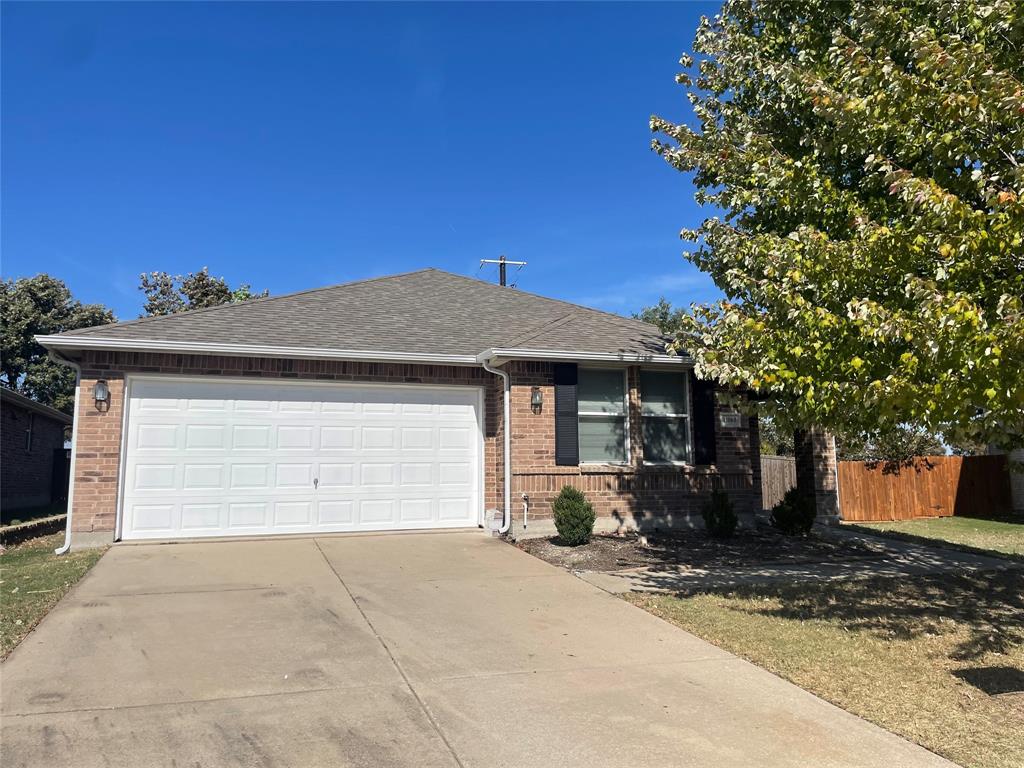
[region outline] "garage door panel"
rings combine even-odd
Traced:
[[[438,504],[439,508],[438,519],[442,521],[457,520],[464,519],[470,511],[472,504],[472,499],[468,497],[456,497],[454,498],[445,498],[439,499]]]
[[[320,489],[327,491],[335,489],[347,489],[355,487],[355,463],[328,463],[320,462],[318,476]]]
[[[138,504],[133,509],[135,529],[142,531],[170,531],[174,529],[174,520],[175,506],[171,504]]]
[[[312,450],[314,443],[314,427],[307,425],[281,425],[276,428],[276,446],[278,450]]]
[[[335,526],[351,526],[354,522],[354,514],[355,502],[350,500],[317,500],[317,522],[320,527]]]
[[[292,526],[296,525],[307,526],[312,525],[312,501],[301,501],[283,502],[277,501],[274,506],[274,520],[275,526]]]
[[[321,451],[334,450],[354,450],[356,447],[356,436],[357,428],[353,426],[321,426],[319,433],[319,447]]]
[[[200,531],[217,530],[224,527],[223,510],[223,505],[219,504],[187,503],[181,503],[181,529],[185,531]]]
[[[230,475],[229,490],[264,489],[269,489],[269,465],[265,463],[255,463],[253,464],[234,464],[230,466]]]
[[[271,445],[271,426],[264,424],[252,425],[236,424],[231,427],[232,438],[230,447],[234,451],[249,451],[268,450]]]
[[[225,468],[224,464],[185,464],[183,473],[182,490],[186,491],[205,491],[224,488]]]
[[[308,492],[313,483],[313,467],[311,463],[296,463],[292,464],[276,464],[275,489],[281,490],[298,488]]]
[[[395,501],[390,498],[377,499],[371,498],[364,498],[359,501],[358,511],[359,515],[359,525],[364,526],[370,526],[375,528],[381,524],[394,525]]]
[[[478,390],[467,387],[434,388],[385,385],[311,385],[132,378],[131,382],[122,499],[122,538],[160,538],[468,526],[476,524],[481,506],[480,481],[482,453]]]
[[[140,450],[160,450],[173,449],[177,447],[177,437],[178,429],[177,425],[147,422],[139,425],[135,441],[135,449]]]
[[[228,504],[228,529],[255,528],[267,528],[267,518],[268,504],[264,502],[234,502]]]
[[[401,483],[403,487],[430,486],[434,483],[433,474],[434,463],[424,462],[411,463],[407,462],[400,465],[400,473]]]

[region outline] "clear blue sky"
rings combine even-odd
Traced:
[[[517,281],[523,289],[627,314],[663,295],[681,304],[717,296],[712,282],[682,259],[678,231],[703,219],[688,180],[649,151],[649,114],[690,119],[683,91],[674,81],[679,53],[689,49],[700,14],[714,13],[717,4],[401,4],[2,4],[2,273],[5,278],[47,272],[64,280],[82,301],[106,303],[124,320],[142,311],[137,275],[144,271],[188,272],[208,265],[212,273],[276,294],[430,266],[475,276],[479,259],[505,255],[530,262]]]

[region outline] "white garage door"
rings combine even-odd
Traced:
[[[473,387],[307,384],[133,377],[129,381],[129,406],[122,491],[122,539],[132,539],[461,527],[477,525],[481,511],[482,436],[480,390]]]

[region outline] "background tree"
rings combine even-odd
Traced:
[[[760,453],[764,455],[787,456],[793,456],[795,449],[794,433],[790,429],[780,428],[776,420],[769,416],[759,418]]]
[[[42,274],[34,277],[0,281],[0,378],[4,385],[41,402],[69,413],[73,410],[75,377],[74,370],[49,361],[46,350],[33,339],[37,334],[44,335],[114,322],[115,318],[110,310],[99,304],[84,304],[73,298],[69,289],[61,280]]]
[[[661,297],[655,305],[645,307],[638,313],[633,314],[633,318],[656,325],[663,334],[670,335],[677,333],[681,325],[685,310],[679,307],[673,307],[666,298]]]
[[[228,286],[224,278],[210,276],[206,266],[199,272],[173,276],[165,272],[153,272],[140,275],[140,288],[146,296],[143,316],[154,316],[175,314],[179,312],[266,297],[270,294],[266,289],[261,293],[253,293],[249,284],[243,284],[233,289]]]
[[[839,460],[898,462],[906,461],[917,456],[940,456],[946,454],[946,447],[939,438],[926,430],[905,425],[901,425],[884,433],[837,436],[837,450]]]
[[[777,422],[869,434],[912,423],[957,445],[974,439],[1009,446],[1024,444],[1024,152],[1024,5],[1008,0],[913,3],[888,1],[727,0],[719,16],[701,23],[693,45],[699,61],[684,55],[679,79],[696,113],[695,128],[652,117],[655,150],[677,170],[694,173],[698,201],[715,205],[724,213],[681,235],[697,245],[688,257],[714,280],[727,298],[683,315],[677,343],[695,357],[699,373],[775,396]]]

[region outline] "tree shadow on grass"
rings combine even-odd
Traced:
[[[976,660],[990,653],[1006,653],[1024,644],[1024,571],[957,573],[895,578],[878,578],[844,581],[755,585],[704,591],[713,594],[757,600],[776,597],[779,603],[766,603],[764,608],[740,609],[752,614],[801,621],[827,621],[841,624],[847,631],[867,633],[885,639],[911,640],[928,634],[939,635],[969,627],[969,636],[955,646],[950,658],[959,661]]]

